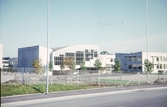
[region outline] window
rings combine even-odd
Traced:
[[[162,69],[162,64],[160,64],[160,69]]]
[[[98,55],[97,51],[94,51],[94,57],[98,57]]]
[[[137,65],[135,64],[133,64],[133,69],[137,69]]]
[[[133,56],[133,61],[137,61],[137,56]]]
[[[159,69],[159,64],[157,64],[157,69]]]
[[[156,60],[159,61],[159,57],[157,57]]]
[[[141,56],[138,56],[137,59],[137,61],[142,61]]]
[[[128,56],[128,60],[131,61],[132,61],[132,56]]]
[[[130,69],[132,69],[132,65],[131,64],[127,67]]]
[[[77,51],[76,54],[76,65],[80,65],[84,59],[84,52],[80,51]]]
[[[142,69],[142,67],[140,63],[138,66],[138,69]]]
[[[162,61],[162,55],[160,58],[160,61]]]
[[[64,59],[64,55],[59,55],[59,57],[57,56],[58,57],[54,57],[54,65],[61,65],[61,63],[62,63]]]
[[[165,63],[164,65],[164,69],[166,69]]]
[[[110,62],[113,62],[113,58],[112,59],[111,57]]]

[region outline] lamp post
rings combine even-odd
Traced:
[[[49,40],[49,36],[48,38],[49,34],[49,31],[48,33],[49,27],[49,8],[50,0],[48,0],[47,11],[47,58],[46,71],[46,94],[48,94],[48,54]]]

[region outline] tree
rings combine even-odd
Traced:
[[[32,62],[32,66],[35,68],[35,72],[38,74],[40,74],[44,73],[44,69],[42,67],[42,63],[41,59],[37,58]]]
[[[49,63],[49,71],[52,71],[53,69],[53,62],[51,60]]]
[[[65,68],[63,62],[60,64],[60,69],[63,70]]]
[[[100,59],[96,59],[96,60],[94,64],[94,65],[97,70],[101,70],[102,68],[102,63],[98,60]]]
[[[154,65],[155,64],[151,63],[148,59],[145,59],[144,63],[145,67],[144,68],[145,72],[150,73],[153,71]]]
[[[75,69],[75,65],[74,58],[72,57],[66,57],[62,63],[62,65],[60,65],[60,67],[65,68],[69,68],[70,70],[74,70]]]
[[[118,57],[117,59],[116,57],[115,62],[115,63],[113,67],[114,67],[114,71],[119,72],[121,71],[121,62]]]
[[[85,62],[84,59],[80,65],[80,69],[82,70],[86,70],[87,69],[85,65]]]

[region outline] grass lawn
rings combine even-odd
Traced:
[[[26,94],[39,93],[45,93],[46,91],[46,84],[28,84],[24,85],[20,84],[1,84],[1,97],[5,96],[20,95]],[[60,91],[76,90],[83,89],[96,88],[97,86],[82,85],[72,84],[49,84],[49,92]]]
[[[102,83],[113,84],[118,84],[119,85],[121,81],[117,79],[100,79],[101,84]],[[132,81],[127,85],[135,85],[136,84],[137,86],[138,82],[139,81]],[[122,80],[122,85],[126,85],[129,81],[130,80]],[[97,82],[98,82],[98,79],[94,80]],[[141,81],[140,84],[143,84]]]

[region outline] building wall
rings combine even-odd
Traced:
[[[106,71],[112,71],[113,69],[114,62],[115,58],[115,55],[100,55],[99,57],[101,64],[102,62],[102,67],[106,67]]]
[[[45,67],[47,62],[47,48],[40,46],[30,46],[32,47],[19,48],[18,51],[18,67],[26,67],[31,68],[33,67],[32,64],[33,61],[38,58],[42,60],[41,61],[43,65],[43,67]],[[50,54],[52,51],[52,49],[49,49],[48,54],[48,62],[50,59]]]
[[[4,45],[0,44],[0,68],[4,67],[2,65],[2,63],[3,51],[3,46]]]
[[[100,56],[97,56],[96,58],[95,53],[97,53],[99,55],[100,50],[99,46],[95,45],[83,44],[85,45],[77,45],[65,47],[57,50],[53,52],[52,51],[51,58],[52,56],[51,61],[52,59],[53,63],[54,70],[60,70],[60,65],[65,57],[69,57],[70,56],[67,56],[71,54],[73,58],[74,56],[74,60],[76,64],[76,69],[80,68],[80,66],[81,60],[83,60],[85,61],[85,66],[90,68],[93,67],[95,60]],[[87,57],[90,55],[91,55],[91,58]],[[78,56],[80,53],[81,57]],[[78,60],[79,58],[81,59],[80,61]]]
[[[132,72],[145,72],[144,69],[144,62],[146,58],[147,60],[147,52],[137,52],[135,53],[129,53],[131,54],[123,53],[116,53],[116,57],[117,57],[121,60],[122,64],[123,71]],[[157,73],[159,69],[160,70],[167,71],[167,53],[161,53],[153,52],[149,52],[148,55],[148,60],[152,62],[153,64],[154,62],[154,67],[153,71],[154,69],[153,73]],[[159,58],[158,62],[157,59],[157,58]]]
[[[45,47],[39,46],[39,57],[41,60],[44,68],[45,66],[46,68],[47,62],[47,48]],[[48,49],[48,64],[50,61],[50,55],[52,51],[52,49]]]
[[[9,61],[10,57],[3,57],[2,64],[3,68],[6,69],[10,67],[9,65]]]
[[[39,46],[31,46],[33,47],[29,47],[19,48],[18,51],[18,67],[23,67],[32,68],[32,62],[37,58],[39,58]]]
[[[16,69],[18,64],[18,58],[10,58],[9,61],[9,66],[11,66],[11,67]]]
[[[161,53],[153,52],[149,52],[148,54],[148,58],[150,62],[154,63],[154,71],[152,72],[156,73],[159,71],[157,70],[162,70],[166,72],[167,70],[167,53]],[[142,52],[142,57],[143,55],[142,60],[142,61],[144,65],[144,60],[147,59],[147,52]]]

